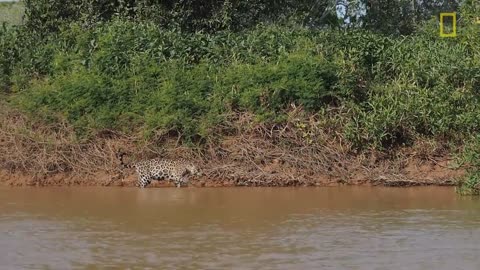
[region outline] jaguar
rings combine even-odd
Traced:
[[[157,158],[139,162],[134,164],[134,166],[138,175],[138,186],[143,188],[150,184],[152,180],[160,180],[164,179],[173,181],[177,187],[188,184],[190,176],[200,175],[198,168],[193,164],[183,159],[175,160]]]
[[[184,159],[178,159],[174,160],[170,159],[158,158],[142,161],[128,165],[123,162],[123,153],[120,157],[120,160],[123,166],[129,168],[135,168],[138,178],[137,186],[143,188],[144,188],[150,184],[152,180],[172,180],[178,188],[183,185],[187,185],[191,176],[200,176],[201,172],[196,165]]]

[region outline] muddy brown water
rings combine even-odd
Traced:
[[[452,188],[429,187],[419,188],[400,188],[336,187],[332,188],[167,188],[155,189],[117,188],[0,188],[0,269],[399,269],[480,269],[480,199],[457,196]]]

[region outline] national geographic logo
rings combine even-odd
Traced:
[[[457,35],[457,26],[456,28],[457,17],[455,12],[451,12],[449,13],[440,13],[440,37],[456,37]],[[480,25],[480,17],[476,17],[474,21],[474,23]],[[451,21],[451,23],[446,23],[446,20]],[[447,27],[449,31],[445,31]]]
[[[454,12],[450,13],[441,13],[440,16],[440,37],[455,37],[457,36],[456,29],[456,13]],[[449,33],[445,33],[445,19],[447,18],[451,18],[451,28]]]

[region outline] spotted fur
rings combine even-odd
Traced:
[[[138,177],[137,185],[142,188],[148,186],[152,180],[169,180],[174,182],[177,187],[188,184],[190,176],[201,175],[200,170],[193,164],[183,159],[175,160],[165,159],[159,158],[142,161],[129,166],[123,163],[123,155],[120,159],[124,167],[135,167]]]

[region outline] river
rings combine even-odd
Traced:
[[[480,269],[480,202],[477,198],[457,196],[452,188],[433,187],[413,188],[381,188],[359,187],[305,188],[153,188],[147,189],[123,188],[11,188],[0,188],[0,269],[311,269],[436,269]]]

